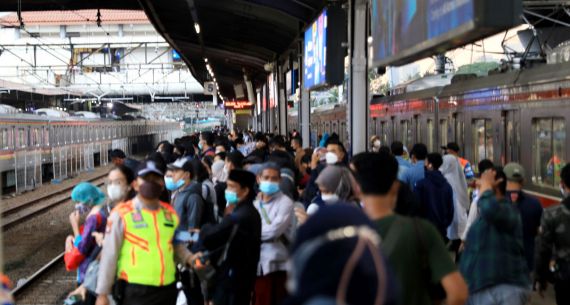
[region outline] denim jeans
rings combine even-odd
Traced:
[[[467,305],[523,305],[527,304],[530,300],[531,291],[529,289],[518,286],[507,284],[498,284],[500,285],[495,285],[476,292],[469,296]]]

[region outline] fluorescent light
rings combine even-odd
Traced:
[[[208,63],[208,58],[204,58],[205,63]]]
[[[109,103],[107,103],[107,108],[112,109],[113,107],[113,103],[111,102]]]
[[[200,34],[200,27],[198,23],[194,23],[194,27],[197,34]]]

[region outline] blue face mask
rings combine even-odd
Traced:
[[[237,204],[239,200],[236,192],[226,190],[225,193],[225,198],[228,204]]]
[[[260,191],[267,195],[272,195],[279,191],[280,190],[279,185],[278,183],[267,181],[261,181],[259,188]]]
[[[170,191],[174,191],[178,189],[184,185],[184,181],[185,180],[181,179],[176,182],[173,181],[175,180],[171,177],[165,177],[164,180],[166,189]]]
[[[200,141],[200,143],[198,143],[198,148],[201,150],[203,150],[203,145]]]

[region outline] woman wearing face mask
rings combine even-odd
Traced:
[[[66,247],[64,259],[68,271],[79,268],[77,281],[80,285],[83,281],[85,273],[89,264],[94,258],[89,255],[95,250],[97,245],[92,233],[97,232],[104,232],[108,213],[104,213],[105,209],[100,209],[105,200],[105,194],[98,188],[92,184],[87,182],[83,182],[75,186],[71,193],[71,197],[74,202],[77,202],[75,211],[70,215],[70,221],[74,235],[66,237]],[[85,216],[85,222],[82,229],[79,227],[80,219]]]
[[[98,263],[93,261],[99,252],[102,243],[108,215],[114,206],[120,203],[131,199],[135,194],[131,185],[134,179],[134,174],[128,167],[121,165],[112,169],[107,176],[106,187],[108,200],[103,204],[94,206],[90,211],[88,216],[80,240],[75,248],[70,248],[70,254],[66,254],[66,261],[68,269],[74,269],[73,264],[77,264],[81,259],[80,270],[82,276],[83,284],[76,290],[69,295],[80,295],[83,300],[83,304],[95,304],[96,276],[98,269]],[[95,239],[95,244],[92,240]]]
[[[307,208],[307,215],[313,215],[321,206],[333,204],[340,202],[349,203],[356,202],[354,197],[355,181],[352,175],[348,169],[344,167],[331,165],[326,167],[319,175],[316,181],[317,186],[319,187],[320,193]]]
[[[381,142],[379,137],[375,135],[371,138],[370,143],[370,145],[372,152],[379,152],[381,147]]]
[[[107,195],[109,199],[108,205],[108,213],[116,204],[132,199],[136,194],[132,187],[132,183],[134,180],[134,175],[132,171],[128,168],[124,166],[117,166],[110,171],[107,180]]]

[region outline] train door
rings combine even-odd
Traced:
[[[520,114],[518,110],[509,110],[501,112],[501,141],[500,145],[501,153],[501,162],[504,164],[511,162],[520,162]]]
[[[464,156],[471,161],[472,164],[477,164],[484,159],[488,159],[498,164],[500,163],[500,156],[501,154],[498,143],[502,141],[499,136],[500,132],[500,113],[470,112],[469,115],[465,114],[465,122],[470,125],[470,130],[465,132],[466,136],[466,151],[464,152]]]

